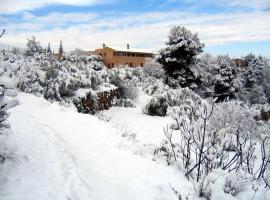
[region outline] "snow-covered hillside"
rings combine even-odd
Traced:
[[[1,187],[0,194],[1,200],[80,200],[88,199],[101,200],[116,199],[114,200],[138,199],[142,200],[173,199],[176,197],[169,185],[180,188],[183,194],[188,194],[192,189],[192,184],[188,182],[186,178],[173,167],[169,167],[162,163],[152,161],[152,155],[148,153],[142,146],[133,144],[120,136],[120,132],[113,126],[109,123],[100,120],[95,116],[80,114],[71,108],[62,107],[56,103],[50,103],[42,98],[30,94],[20,93],[18,97],[21,103],[20,105],[12,109],[9,120],[12,125],[14,137],[11,137],[9,142],[17,145],[17,151],[16,160],[5,164],[4,168],[8,169],[5,180]]]

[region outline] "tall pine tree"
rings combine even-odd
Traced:
[[[197,34],[193,34],[188,30],[184,27],[176,26],[171,29],[168,37],[168,41],[166,43],[166,47],[160,51],[157,61],[162,65],[165,72],[167,76],[166,83],[176,88],[178,84],[183,87],[196,87],[200,81],[199,80],[196,73],[193,68],[196,60],[196,56],[201,53],[204,46],[200,41]]]
[[[59,54],[63,54],[64,51],[63,50],[62,40],[60,40],[59,50]]]

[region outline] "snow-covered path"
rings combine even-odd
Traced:
[[[13,165],[12,173],[8,173],[6,182],[0,190],[0,200],[7,200],[77,200],[91,199],[98,200],[108,200],[112,199],[119,200],[149,200],[176,199],[168,184],[169,183],[187,193],[191,190],[191,187],[182,175],[175,169],[152,161],[150,154],[146,153],[140,154],[141,150],[118,135],[118,131],[108,123],[104,122],[93,116],[80,114],[69,108],[62,107],[55,103],[51,104],[40,97],[36,97],[28,94],[20,93],[19,99],[22,104],[11,110],[11,115],[9,119],[12,126],[13,133],[12,142],[17,144],[17,160]]]

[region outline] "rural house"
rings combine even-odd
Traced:
[[[117,65],[127,65],[131,67],[143,66],[144,63],[146,58],[152,58],[154,54],[150,53],[135,51],[130,51],[129,48],[129,44],[127,44],[127,49],[123,50],[116,50],[112,48],[105,46],[105,44],[103,44],[103,48],[95,50],[95,54],[100,55],[103,59],[104,64],[109,68],[112,68],[116,66]]]

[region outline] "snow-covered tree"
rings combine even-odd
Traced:
[[[199,77],[201,81],[201,83],[197,89],[194,91],[199,94],[201,95],[199,96],[206,97],[204,98],[210,97],[213,95],[214,85],[214,77],[217,73],[216,69],[218,68],[217,65],[218,65],[217,58],[208,53],[204,53],[206,54],[203,54],[198,58],[197,63],[195,66],[197,71],[198,71]]]
[[[40,42],[36,40],[35,36],[34,37],[33,35],[31,39],[27,39],[28,41],[26,47],[27,45],[26,51],[26,55],[28,56],[32,56],[36,53],[40,54],[41,53],[43,49],[40,44]]]
[[[193,66],[196,60],[196,56],[201,53],[204,46],[200,41],[197,34],[193,34],[188,30],[185,27],[175,26],[170,30],[167,43],[166,41],[166,47],[160,51],[157,61],[162,64],[163,67],[167,76],[166,82],[170,85],[175,86],[178,84],[183,87],[190,86],[188,87],[196,88],[199,82],[198,75],[194,69]]]
[[[64,50],[63,49],[62,40],[60,40],[59,51],[58,52],[59,54],[63,54]]]
[[[52,54],[52,49],[51,51],[50,43],[48,43],[47,52],[48,54]]]
[[[237,70],[236,65],[232,59],[228,56],[220,56],[216,59],[218,59],[218,63],[216,71],[217,73],[214,77],[214,96],[218,98],[218,101],[223,101],[227,99],[228,98],[230,99],[235,97],[237,91],[240,86],[240,83],[237,78],[238,78],[238,74]]]
[[[264,91],[267,98],[268,102],[270,102],[270,77],[269,79],[270,75],[270,69],[269,60],[268,62],[265,58],[264,63],[264,70],[263,85]]]
[[[256,55],[250,54],[243,59],[248,63],[247,70],[245,73],[246,78],[245,87],[247,88],[251,88],[255,85],[261,85],[263,76],[264,70],[263,58],[259,57],[254,56]]]

